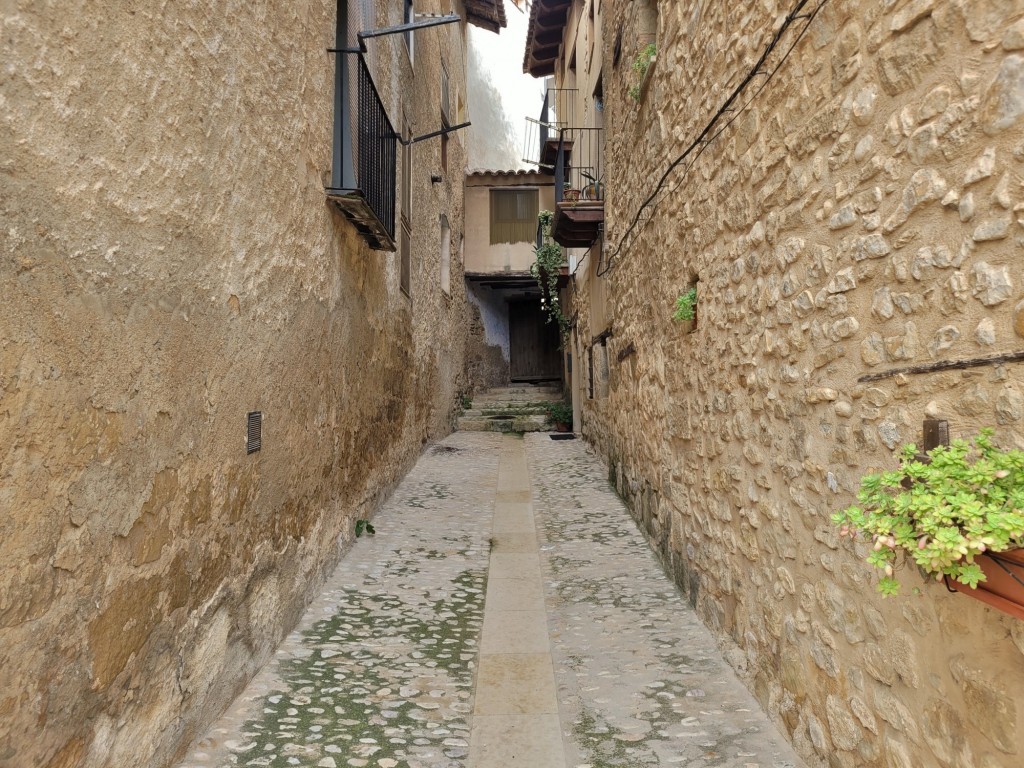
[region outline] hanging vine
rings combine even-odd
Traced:
[[[552,212],[546,210],[539,212],[538,219],[541,230],[541,244],[535,248],[535,261],[530,270],[537,281],[542,293],[542,303],[548,314],[548,322],[556,322],[563,339],[567,336],[570,326],[569,321],[562,312],[558,294],[557,282],[564,259],[561,246],[554,242],[551,236]]]

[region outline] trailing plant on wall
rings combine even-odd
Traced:
[[[940,446],[929,452],[930,463],[920,460],[915,444],[905,446],[897,453],[901,458],[900,469],[863,476],[858,497],[858,503],[834,515],[832,520],[841,527],[841,535],[869,537],[872,548],[866,561],[884,572],[877,589],[885,596],[896,595],[900,585],[893,575],[901,552],[938,581],[947,575],[972,588],[987,578],[974,558],[986,552],[1003,552],[1024,546],[1024,451],[1002,451],[991,442],[992,429],[983,429],[972,441],[956,440],[949,446]]]
[[[557,282],[564,259],[561,246],[554,242],[551,237],[552,211],[540,211],[538,218],[542,233],[541,244],[535,248],[535,261],[531,266],[531,271],[542,291],[542,300],[548,315],[548,322],[556,322],[563,338],[568,334],[569,322],[562,312],[558,296]]]
[[[697,288],[694,286],[677,298],[673,314],[673,319],[677,321],[690,321],[694,320],[696,316],[697,298]]]
[[[629,88],[629,94],[636,102],[641,100],[643,84],[647,75],[650,65],[656,54],[656,45],[653,43],[649,43],[638,54],[632,63],[632,70],[637,74],[637,82]]]

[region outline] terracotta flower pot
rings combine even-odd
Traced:
[[[569,202],[577,202],[580,198],[580,189],[564,189],[563,193],[563,197],[564,201]]]
[[[1024,548],[1004,552],[980,555],[975,559],[987,578],[975,589],[947,577],[946,582],[947,588],[974,598],[1016,618],[1024,620]]]
[[[570,431],[570,425],[563,422],[555,421],[555,431],[563,433]]]

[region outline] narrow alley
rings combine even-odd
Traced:
[[[521,436],[459,432],[428,449],[373,521],[377,534],[359,538],[274,658],[194,748],[179,768],[222,766],[369,766],[379,768],[456,768],[588,768],[659,765],[788,768],[803,765],[723,659],[715,642],[667,577],[606,480],[606,469],[581,440],[553,441],[544,432]]]

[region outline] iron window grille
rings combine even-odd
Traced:
[[[336,87],[339,91],[336,101],[335,155],[331,187],[327,191],[368,242],[372,249],[395,251],[395,227],[397,156],[398,138],[362,55],[343,52],[337,56]],[[352,105],[345,99],[353,55],[355,60],[355,114],[351,113]]]

